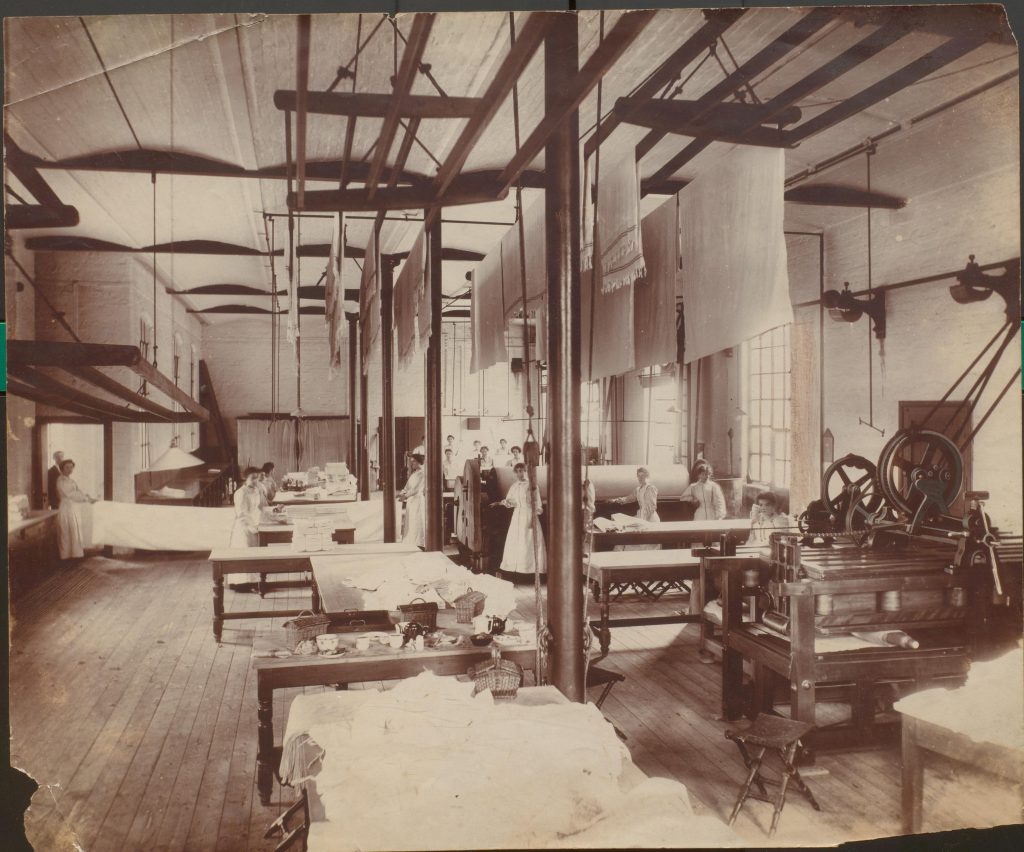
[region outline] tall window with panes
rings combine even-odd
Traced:
[[[787,324],[767,331],[749,340],[746,345],[748,362],[747,391],[748,430],[747,435],[747,474],[752,481],[780,487],[789,487],[791,475],[791,399],[791,355],[790,340],[791,326]]]
[[[681,386],[673,366],[654,366],[644,370],[639,377],[644,389],[647,419],[646,458],[648,464],[662,467],[676,463],[681,458],[685,464],[688,452],[685,411],[685,386]]]

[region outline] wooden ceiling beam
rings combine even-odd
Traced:
[[[862,189],[835,184],[815,184],[792,187],[784,192],[784,201],[805,205],[889,209],[901,209],[907,205],[907,199],[878,191],[868,192]],[[641,186],[641,196],[654,195],[674,195],[686,187],[690,181],[685,180],[671,179],[663,181],[643,180]]]
[[[399,126],[401,100],[410,93],[424,53],[435,18],[434,13],[418,13],[413,16],[413,23],[393,86],[394,101],[384,117],[367,180],[366,196],[368,200],[373,200],[377,187]]]
[[[951,39],[933,50],[847,99],[841,103],[788,131],[786,135],[791,142],[796,143],[832,127],[860,112],[893,95],[978,48],[986,40],[981,34],[972,34]]]
[[[5,225],[8,230],[73,227],[79,225],[79,212],[74,206],[62,205],[54,207],[32,204],[11,204],[6,209]]]
[[[325,92],[309,91],[307,95],[306,109],[309,113],[357,118],[384,118],[397,101],[394,95],[350,92]],[[397,107],[399,117],[407,119],[416,118],[427,119],[470,118],[482,103],[479,98],[430,96],[409,94],[399,100]],[[296,91],[279,90],[274,93],[274,105],[281,110],[296,110]]]
[[[501,191],[507,191],[519,175],[540,153],[551,134],[565,119],[569,114],[575,111],[603,77],[614,65],[657,13],[653,10],[643,10],[623,13],[566,87],[568,96],[560,102],[559,109],[552,113],[546,113],[515,154],[498,179]]]
[[[67,364],[95,366],[120,366],[129,368],[155,388],[165,394],[199,419],[205,422],[209,415],[206,410],[144,359],[138,347],[130,345],[45,341],[14,340],[8,342],[8,363],[15,367],[63,367]]]
[[[307,99],[309,76],[311,21],[311,15],[303,14],[296,17],[297,35],[296,80],[296,187],[300,205],[304,196],[305,188],[307,125]]]
[[[119,421],[129,420],[133,412],[121,405],[95,397],[60,381],[38,370],[25,366],[20,366],[12,369],[12,374],[22,381],[44,392],[69,401],[81,407],[91,408],[105,419]]]
[[[192,415],[182,412],[176,412],[132,390],[116,380],[93,367],[82,365],[66,364],[62,367],[66,371],[130,403],[159,417],[166,422],[195,422],[196,418]]]
[[[661,90],[674,81],[686,67],[712,45],[737,20],[745,13],[746,9],[718,9],[703,11],[705,22],[699,30],[691,35],[675,52],[666,59],[636,91],[633,96],[638,100],[649,100],[655,98]],[[622,120],[617,114],[611,113],[602,120],[595,133],[590,136],[584,146],[584,157],[590,157],[596,150],[598,145],[618,127]]]
[[[18,180],[32,195],[38,203],[44,207],[56,209],[64,206],[58,196],[40,174],[34,158],[24,152],[7,133],[4,133],[4,164]]]
[[[93,238],[82,236],[60,235],[47,235],[26,239],[26,248],[34,251],[113,252],[151,254],[155,252],[159,254],[238,256],[269,257],[270,253],[242,246],[207,240],[180,241],[136,248]],[[283,255],[283,250],[275,250],[274,255],[279,256]]]
[[[450,190],[441,200],[436,197],[432,188],[408,187],[398,187],[381,190],[370,200],[364,190],[334,190],[310,191],[306,193],[304,212],[374,212],[394,210],[419,210],[439,203],[445,206],[485,203],[503,199],[508,193],[499,194],[492,190],[483,190],[476,186],[463,187],[457,182],[450,186]],[[295,193],[288,197],[288,204],[291,209],[297,209]]]
[[[839,13],[836,9],[818,8],[810,11],[771,43],[759,51],[736,70],[706,92],[697,100],[692,121],[700,122],[728,97],[741,88],[750,80],[768,69],[837,18]],[[671,178],[682,164],[690,160],[713,140],[695,139],[654,173],[650,178],[656,183]],[[638,160],[653,148],[650,134],[636,147]],[[661,134],[652,142],[656,144],[665,134]]]
[[[7,392],[28,400],[86,417],[100,423],[107,419],[92,408],[79,405],[58,395],[46,393],[9,375],[7,379]]]
[[[440,169],[432,190],[433,204],[438,205],[445,199],[475,145],[489,126],[512,89],[541,44],[552,20],[549,16],[563,13],[533,12],[528,17],[522,29],[482,95],[480,108],[466,123]]]
[[[457,262],[481,262],[484,258],[484,254],[470,250],[449,247],[442,250],[442,260]],[[296,253],[298,257],[310,257],[325,258],[329,257],[330,244],[323,243],[321,244],[305,244],[298,247]],[[357,246],[345,246],[344,258],[362,260],[365,255],[365,249]],[[385,255],[395,260],[403,260],[408,256],[408,252],[397,252]]]

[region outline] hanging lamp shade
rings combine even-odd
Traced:
[[[149,472],[184,469],[207,464],[203,460],[191,454],[173,444],[147,468]]]

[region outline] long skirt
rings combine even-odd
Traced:
[[[420,493],[409,498],[406,503],[406,521],[405,534],[403,538],[403,543],[423,548],[425,544],[424,519],[424,498]]]
[[[84,556],[80,514],[77,505],[72,500],[64,500],[60,506],[57,517],[59,548],[60,559],[80,558]]]
[[[513,513],[505,543],[503,557],[500,570],[504,572],[527,573],[546,573],[546,556],[544,540],[539,518],[532,528],[529,523],[529,507],[517,507]],[[536,533],[536,544],[534,537],[534,529]]]

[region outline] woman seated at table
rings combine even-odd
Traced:
[[[726,517],[726,505],[724,495],[720,486],[712,480],[713,471],[709,463],[700,459],[694,467],[691,476],[691,483],[682,493],[679,499],[683,502],[697,503],[693,520],[720,520]]]
[[[789,530],[793,526],[788,517],[778,511],[778,499],[770,490],[758,494],[751,510],[751,531],[748,541],[749,545],[766,546],[770,543],[770,536],[772,532]]]
[[[56,490],[59,500],[57,519],[59,546],[59,555],[62,560],[83,558],[84,554],[79,503],[96,503],[96,499],[82,491],[71,476],[76,464],[72,459],[63,459],[59,464],[60,475],[56,481]]]
[[[263,509],[268,505],[265,491],[259,481],[261,470],[255,467],[247,467],[243,473],[243,484],[236,491],[233,499],[235,511],[235,518],[231,533],[230,547],[258,547],[258,527],[262,518]]]
[[[531,496],[525,463],[518,463],[514,469],[516,479],[505,498],[497,503],[503,506],[514,509],[506,538],[500,571],[516,574],[546,574],[545,544],[539,518],[542,511],[542,505],[539,489],[534,485],[532,497],[533,516],[531,518]]]
[[[622,504],[636,502],[638,506],[636,517],[644,521],[659,522],[660,518],[657,511],[658,490],[653,484],[649,482],[650,476],[649,470],[643,466],[639,466],[636,472],[638,484],[634,494],[612,499],[611,502]]]
[[[405,501],[406,507],[406,525],[403,543],[410,544],[421,548],[425,548],[424,515],[424,478],[423,465],[426,457],[422,454],[415,453],[410,456],[411,473],[404,487],[397,495],[399,499]]]
[[[459,474],[458,464],[454,457],[453,449],[447,448],[444,450],[443,473],[444,486],[445,490],[450,491],[454,489],[455,481]]]

